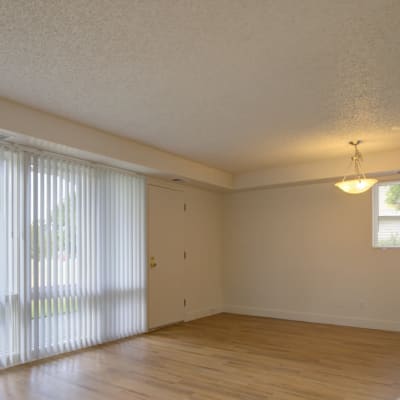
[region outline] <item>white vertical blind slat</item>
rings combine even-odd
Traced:
[[[51,222],[52,226],[51,238],[52,246],[52,258],[51,281],[51,309],[52,329],[51,352],[58,353],[58,321],[57,323],[58,315],[58,290],[57,292],[58,284],[57,279],[58,263],[57,259],[58,255],[57,236],[57,227],[58,229],[57,220],[57,165],[55,160],[50,161],[52,165],[51,172],[52,170],[51,183],[51,212],[52,218]]]
[[[24,235],[25,241],[24,266],[23,295],[22,309],[21,311],[24,316],[24,334],[22,339],[23,345],[22,361],[27,361],[31,359],[32,355],[32,337],[31,333],[32,323],[31,312],[32,314],[31,295],[31,226],[31,188],[30,186],[32,182],[31,171],[32,157],[28,155],[25,160],[24,169],[26,180],[24,202]]]
[[[46,157],[46,183],[45,187],[46,201],[46,230],[45,234],[46,260],[46,280],[45,285],[46,309],[46,322],[45,326],[46,334],[46,353],[51,355],[52,332],[51,313],[52,315],[51,302],[51,298],[52,294],[51,289],[52,254],[51,239],[52,235],[51,192],[51,161]]]
[[[44,216],[46,204],[44,198],[44,158],[38,158],[38,201],[37,199],[38,206],[38,262],[39,266],[38,273],[38,283],[39,281],[38,290],[39,296],[38,303],[38,317],[39,321],[38,332],[39,339],[38,344],[38,351],[40,355],[45,351],[45,344],[46,334],[44,326],[45,324],[45,295],[44,291],[45,285],[45,278],[44,274],[45,270],[45,247],[44,226],[45,220]]]

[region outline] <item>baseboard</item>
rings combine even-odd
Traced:
[[[241,314],[245,315],[266,317],[289,320],[318,323],[365,328],[392,331],[400,331],[400,321],[385,320],[367,319],[352,317],[302,312],[288,310],[268,309],[253,307],[231,305],[227,305],[222,309],[226,312],[236,314]]]
[[[214,307],[199,310],[189,311],[185,313],[185,317],[184,321],[186,322],[198,319],[217,314],[221,313],[223,311],[222,307],[218,306]]]

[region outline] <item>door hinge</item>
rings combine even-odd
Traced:
[[[188,210],[187,209],[187,205],[188,204],[184,203],[184,211]]]
[[[184,299],[184,307],[186,307],[187,303],[186,299]]]
[[[185,250],[183,255],[184,257],[185,260],[187,258],[187,254]]]

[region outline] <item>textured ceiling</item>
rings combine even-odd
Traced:
[[[366,153],[400,146],[400,1],[372,0],[196,0],[146,0],[140,1],[124,0],[0,0],[0,96],[26,104],[214,166],[233,172],[238,172],[341,155],[351,150],[345,146],[349,139],[363,138]]]

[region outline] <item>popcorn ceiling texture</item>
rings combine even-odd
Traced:
[[[0,0],[0,96],[152,145],[219,168],[235,172],[337,156],[351,151],[346,144],[347,140],[360,138],[366,141],[362,149],[366,153],[400,146],[400,1],[378,0],[258,0],[158,0],[68,0]]]

